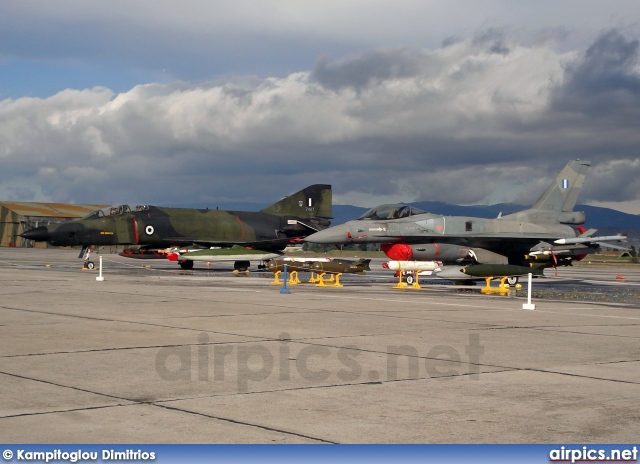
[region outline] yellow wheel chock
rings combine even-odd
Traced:
[[[509,287],[506,283],[508,277],[500,277],[500,283],[498,287],[491,287],[490,284],[491,280],[495,277],[489,277],[484,280],[486,280],[486,287],[481,289],[481,293],[486,294],[494,294],[507,295],[510,291]]]
[[[323,287],[335,287],[340,288],[344,286],[342,285],[341,285],[339,280],[342,273],[335,274],[331,274],[331,278],[325,280],[324,277],[327,273],[322,273],[319,277],[319,284],[318,282],[316,286]],[[327,283],[332,283],[330,284]]]
[[[287,285],[296,285],[301,283],[301,282],[298,277],[298,271],[292,271],[288,273]],[[276,271],[274,274],[274,280],[269,284],[274,285],[282,285],[283,282],[279,278],[282,271]]]
[[[282,283],[279,278],[279,277],[282,272],[283,271],[276,271],[274,274],[274,281],[271,282],[271,285],[282,285]]]
[[[392,288],[399,289],[411,288],[416,289],[421,289],[421,286],[419,284],[419,279],[418,277],[419,271],[413,271],[414,277],[414,281],[411,285],[403,281],[403,277],[401,272],[399,276],[398,284]]]

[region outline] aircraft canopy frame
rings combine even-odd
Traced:
[[[422,214],[426,214],[426,212],[418,208],[412,206],[400,204],[385,204],[373,208],[364,213],[358,220],[386,220],[397,219]]]

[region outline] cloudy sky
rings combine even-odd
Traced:
[[[316,2],[295,0],[71,1],[3,0],[0,18],[0,200],[212,206],[230,200],[268,204],[313,183],[332,183],[335,203],[369,206],[387,202],[436,200],[459,204],[532,203],[569,159],[591,159],[592,167],[578,202],[640,214],[640,7],[637,0],[446,1],[422,0],[327,0]]]

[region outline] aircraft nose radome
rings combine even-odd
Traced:
[[[46,241],[50,240],[51,236],[46,226],[41,226],[36,228],[26,231],[19,235],[24,238],[35,241]]]
[[[345,224],[335,226],[315,233],[307,237],[304,241],[308,242],[322,244],[337,244],[346,243],[350,240],[347,234],[349,233],[349,227]]]

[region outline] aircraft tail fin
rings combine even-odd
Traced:
[[[260,211],[280,216],[292,216],[304,218],[311,218],[315,217],[328,218],[332,218],[332,194],[331,185],[321,184],[316,184],[310,186],[279,201]]]
[[[571,212],[576,204],[578,196],[583,186],[586,177],[587,171],[591,164],[589,161],[573,160],[568,163],[559,173],[553,182],[535,204],[532,209],[544,210],[562,212]]]
[[[504,217],[542,221],[549,222],[559,222],[565,224],[582,224],[586,221],[585,213],[573,211],[579,194],[583,186],[591,161],[571,160],[559,173],[543,194],[530,209],[509,215]]]

